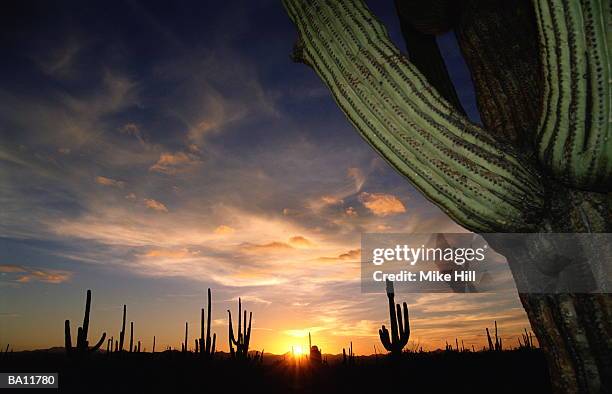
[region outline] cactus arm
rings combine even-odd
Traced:
[[[211,351],[210,355],[213,356],[215,354],[216,348],[216,333],[213,334],[213,335]]]
[[[104,332],[101,337],[99,341],[92,347],[88,350],[91,352],[94,352],[98,350],[104,342],[104,341],[106,337],[106,333]]]
[[[402,348],[407,344],[410,336],[410,325],[409,320],[408,307],[406,302],[404,302],[403,305],[403,329],[400,334],[400,340],[402,344],[403,342]],[[398,307],[399,309],[399,304]]]
[[[427,80],[456,110],[465,116],[465,113],[449,75],[448,71],[436,40],[435,35],[424,33],[415,28],[410,20],[411,16],[414,16],[414,3],[410,3],[402,0],[395,0],[395,6],[400,22],[401,31],[405,41],[409,59],[419,70],[425,76]],[[427,5],[431,5],[431,1],[427,1]],[[420,14],[425,13],[421,10]]]
[[[565,1],[547,0],[534,0],[541,46],[541,58],[544,74],[544,102],[538,132],[536,136],[536,145],[540,161],[561,181],[571,186],[593,190],[608,190],[612,182],[612,130],[610,114],[611,106],[609,35],[605,26],[610,7],[604,5],[602,0]]]
[[[404,328],[402,318],[401,306],[398,304],[396,304],[396,311],[398,331],[397,335],[398,337],[398,343],[404,342],[403,341],[403,336]]]
[[[534,227],[534,219],[524,216],[525,212],[538,212],[542,204],[541,185],[535,170],[479,127],[469,122],[438,94],[391,43],[383,27],[368,10],[361,0],[327,1],[284,0],[285,7],[298,30],[301,44],[297,52],[307,64],[311,65],[331,90],[338,104],[362,136],[395,168],[454,219],[466,227],[478,231],[494,231],[503,229],[528,230]]]
[[[383,325],[381,329],[379,329],[379,334],[381,342],[387,351],[392,351],[393,348],[389,337],[389,333],[385,326]]]
[[[236,344],[238,347],[238,343],[242,343],[242,339],[241,322],[242,311],[241,304],[241,299],[239,296],[239,302],[238,321],[238,341]]]
[[[244,344],[246,340],[247,332],[247,321],[246,316],[247,318],[247,314],[246,307],[245,310],[243,312],[244,316],[243,321],[243,332],[242,343]]]
[[[493,348],[493,343],[487,326],[486,331],[487,337],[489,349],[490,350],[492,351],[494,347]]]
[[[245,341],[245,346],[247,353],[248,351],[251,335],[251,330],[252,316],[252,312],[249,312],[249,317],[248,330],[246,334]],[[245,322],[246,320],[246,315],[245,317]]]
[[[393,290],[392,283],[393,282],[387,281],[387,290],[388,304],[390,320],[391,340],[392,344],[397,344],[399,341],[398,330],[398,326],[395,311],[394,294]],[[391,288],[390,286],[391,283]]]
[[[232,344],[235,344],[237,347],[239,343],[236,340],[234,336],[233,329],[232,321],[231,312],[230,310],[227,310],[229,318],[229,323],[228,325],[229,331],[228,335],[229,339],[230,347],[232,351],[232,355],[233,353],[233,349]]]

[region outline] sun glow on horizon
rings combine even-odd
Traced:
[[[302,346],[300,345],[293,345],[292,348],[293,355],[297,357],[304,355],[304,351]]]

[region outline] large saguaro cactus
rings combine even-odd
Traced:
[[[504,232],[612,232],[612,137],[610,48],[612,44],[610,28],[612,6],[605,0],[395,0],[404,36],[408,44],[410,61],[392,44],[385,29],[362,0],[282,0],[300,35],[293,52],[294,59],[312,67],[330,90],[339,106],[362,137],[430,200],[465,228],[481,233]],[[519,294],[537,337],[547,354],[556,391],[612,391],[612,297],[608,294],[524,294]],[[473,78],[484,126],[473,124],[464,116],[444,69],[432,35],[453,29]],[[502,250],[513,273],[529,281],[541,274],[559,281],[567,267],[554,262],[539,262],[536,244],[517,250]]]

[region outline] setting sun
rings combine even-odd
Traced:
[[[294,356],[300,356],[304,354],[304,353],[303,349],[301,345],[296,345],[292,347],[293,352]]]

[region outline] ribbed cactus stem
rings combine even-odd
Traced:
[[[155,353],[156,342],[156,338],[157,337],[153,336],[153,340],[152,353]]]
[[[540,36],[541,60],[544,73],[544,104],[536,141],[540,161],[563,182],[574,187],[592,189],[605,189],[610,186],[612,175],[612,129],[610,115],[611,104],[610,99],[610,40],[607,25],[610,15],[610,3],[605,0],[562,1],[556,0],[534,0]]]
[[[327,85],[345,114],[364,138],[403,175],[454,219],[469,229],[486,232],[503,231],[527,231],[535,229],[543,203],[543,188],[538,170],[506,143],[497,140],[479,126],[471,123],[439,95],[426,81],[422,74],[393,46],[382,24],[372,15],[362,0],[348,1],[329,1],[283,0],[284,4],[299,33],[298,54],[304,62],[312,66]]]

